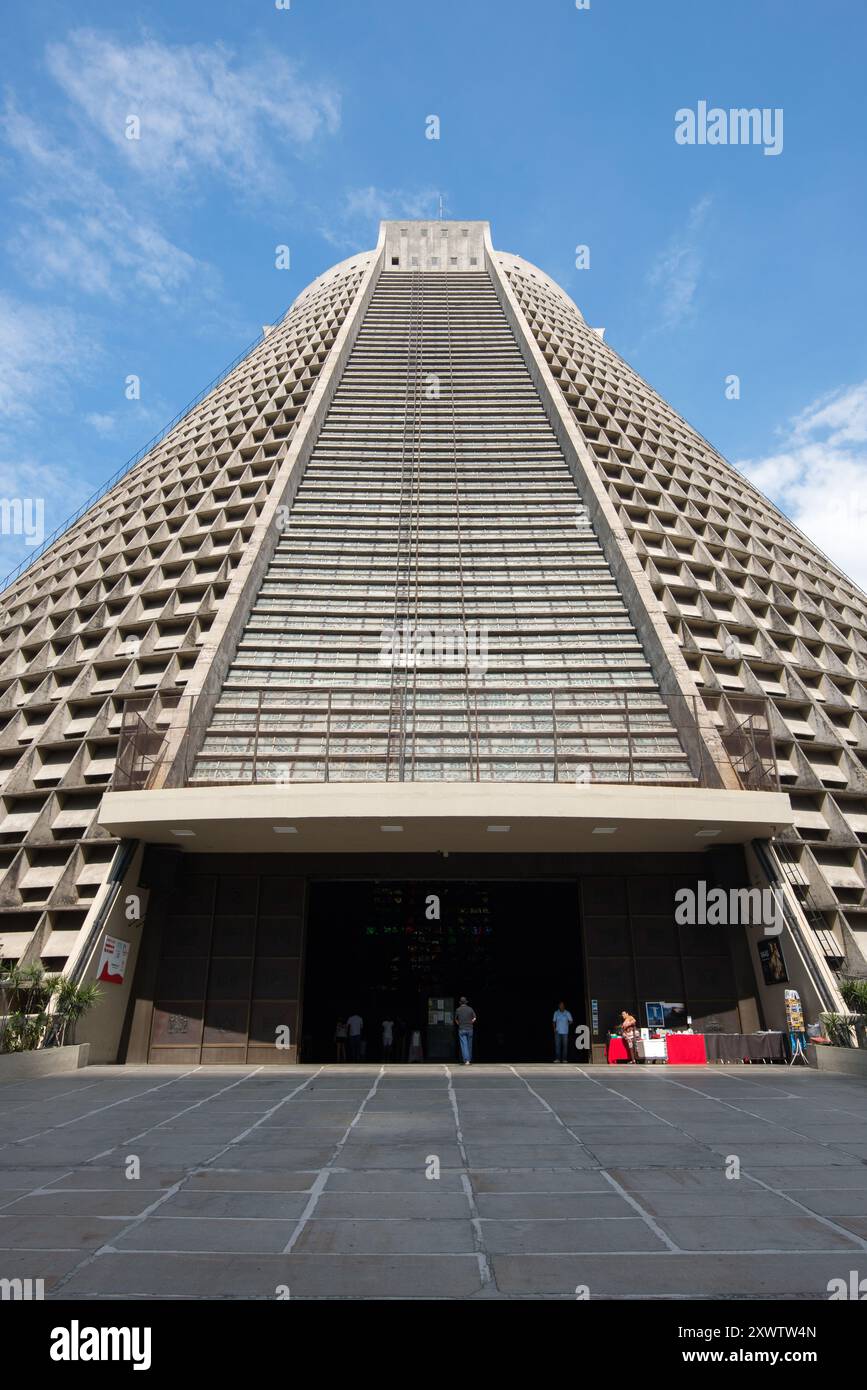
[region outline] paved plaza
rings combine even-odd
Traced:
[[[157,1298],[437,1298],[605,1298],[826,1298],[829,1279],[867,1276],[867,1085],[856,1079],[772,1066],[702,1069],[548,1066],[360,1066],[280,1068],[101,1067],[0,1086],[0,1278],[44,1278],[47,1299]]]

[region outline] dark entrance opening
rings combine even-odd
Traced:
[[[455,1005],[464,993],[476,1011],[474,1059],[481,1061],[551,1061],[554,1053],[552,1014],[562,998],[575,1018],[568,1059],[575,1061],[574,1026],[585,1023],[585,997],[577,883],[559,881],[351,881],[310,883],[303,1004],[302,1060],[334,1061],[336,1022],[358,1012],[364,1020],[365,1060],[382,1061],[382,1021],[395,1021],[393,1061],[407,1061],[412,1032],[419,1031],[425,1060],[455,1060],[458,1054],[456,1029],[436,1022],[439,1001]]]

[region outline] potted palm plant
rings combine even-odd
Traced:
[[[55,1007],[42,1045],[46,1047],[70,1045],[74,1043],[75,1028],[80,1018],[92,1008],[101,996],[101,991],[96,983],[79,984],[66,977],[59,977],[56,993]]]
[[[841,982],[840,991],[845,1002],[852,1012],[852,1017],[859,1048],[867,1048],[867,978],[850,977]]]

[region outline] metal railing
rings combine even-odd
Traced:
[[[768,718],[768,700],[716,700],[709,710],[700,697],[642,692],[594,692],[533,686],[418,688],[413,703],[402,706],[402,735],[408,755],[398,760],[389,757],[394,713],[389,685],[321,689],[308,686],[241,696],[200,718],[189,718],[194,696],[156,696],[144,709],[140,701],[124,710],[112,789],[330,781],[539,781],[719,787],[722,779],[699,729],[715,728],[744,789],[779,790],[779,780]]]

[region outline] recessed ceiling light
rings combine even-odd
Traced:
[[[503,825],[494,824],[486,826],[489,833],[504,833],[509,832],[511,827],[508,825]]]
[[[283,834],[292,834],[297,833],[297,827],[286,825],[278,825],[273,827],[274,833]]]
[[[172,829],[171,832],[175,837],[195,837],[195,832],[188,829]]]
[[[403,826],[399,825],[381,825],[380,830],[386,833],[403,832]]]
[[[616,833],[618,826],[598,826],[593,828],[592,833],[595,834],[611,834]]]
[[[695,833],[697,838],[710,838],[718,835],[722,832],[719,827],[717,828],[705,828]]]

